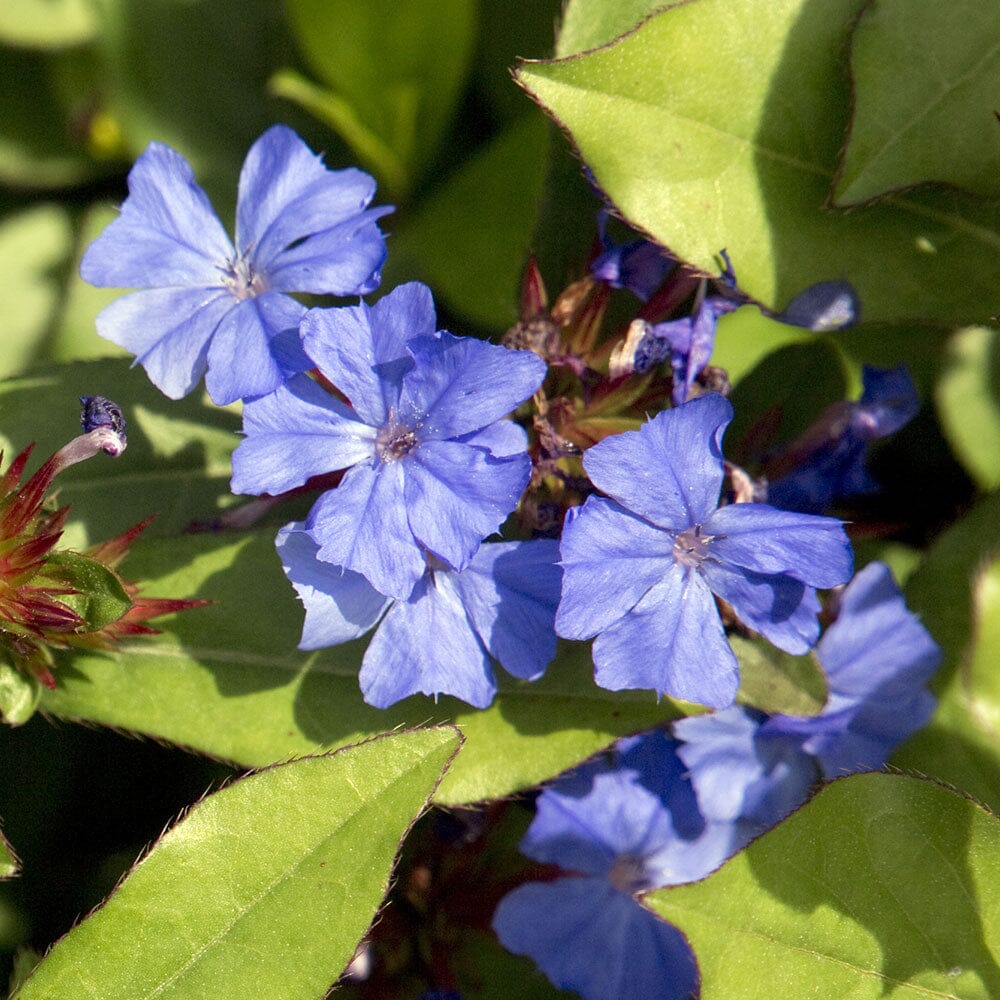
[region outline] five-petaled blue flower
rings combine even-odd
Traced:
[[[309,367],[294,333],[306,309],[285,293],[294,292],[343,295],[363,294],[375,289],[386,253],[384,238],[375,221],[392,208],[367,208],[375,192],[375,180],[358,169],[330,170],[289,127],[273,126],[252,145],[240,174],[235,244],[231,242],[186,160],[167,146],[153,142],[134,165],[128,177],[129,193],[119,215],[90,246],[81,261],[82,278],[94,285],[143,289],[115,301],[101,312],[96,321],[99,334],[134,353],[154,384],[172,399],[190,393],[207,369],[206,386],[214,402],[221,404],[274,391],[290,374]]]
[[[318,545],[318,559],[362,574],[380,594],[406,601],[425,572],[427,552],[451,569],[461,571],[482,542],[514,509],[531,477],[525,430],[504,417],[538,389],[546,373],[545,363],[531,351],[516,351],[435,330],[435,312],[429,289],[417,282],[398,287],[373,305],[311,310],[301,324],[303,346],[323,377],[351,402],[348,406],[307,375],[298,375],[271,395],[247,403],[244,410],[245,439],[233,453],[233,492],[278,494],[302,485],[311,477],[346,469],[339,486],[322,494],[310,512],[306,528]]]
[[[612,758],[588,763],[567,774],[539,795],[536,815],[520,845],[521,851],[534,859],[578,874],[545,882],[527,882],[504,896],[494,914],[493,926],[502,944],[512,952],[530,956],[557,987],[576,991],[587,1000],[687,1000],[697,989],[698,976],[694,958],[681,932],[638,904],[634,893],[703,876],[723,861],[728,845],[728,825],[714,826],[705,822],[675,749],[676,743],[660,731],[620,742]]]
[[[572,640],[596,637],[593,648],[597,684],[610,689],[647,688],[716,708],[732,704],[738,687],[739,669],[715,607],[713,593],[728,602],[742,621],[788,653],[805,653],[819,637],[817,589],[843,584],[851,574],[852,553],[841,522],[829,518],[781,511],[761,503],[740,503],[717,508],[724,472],[720,439],[733,414],[728,400],[712,393],[658,415],[638,430],[604,439],[585,453],[584,466],[592,482],[607,497],[592,497],[568,518],[562,537],[563,593],[556,619],[556,632]]]
[[[365,652],[359,678],[365,701],[382,709],[414,693],[451,695],[482,709],[492,702],[497,687],[492,664],[496,659],[510,674],[529,681],[540,678],[556,650],[553,622],[561,580],[556,541],[544,539],[482,545],[461,573],[430,564],[406,600],[392,600],[377,592],[362,575],[317,559],[317,544],[299,522],[279,530],[277,545],[283,566],[306,610],[300,649],[323,648],[357,638],[378,624]]]

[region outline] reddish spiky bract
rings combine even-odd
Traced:
[[[125,636],[155,634],[157,630],[146,624],[152,618],[206,604],[206,601],[147,598],[138,596],[138,587],[113,572],[135,539],[153,518],[148,518],[116,538],[96,545],[78,558],[95,562],[114,574],[132,605],[117,619],[95,627],[62,599],[80,594],[68,569],[53,560],[56,545],[62,534],[69,508],[45,509],[46,494],[58,469],[53,457],[43,464],[22,487],[21,478],[33,445],[23,450],[0,476],[0,656],[5,654],[14,665],[36,677],[49,688],[55,688],[53,648],[109,649]]]

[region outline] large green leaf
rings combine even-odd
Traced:
[[[1000,692],[996,680],[996,638],[1000,625],[997,559],[1000,555],[1000,494],[993,492],[939,538],[906,584],[907,601],[943,649],[943,660],[935,688],[942,702],[930,726],[908,741],[893,758],[895,764],[937,777],[971,794],[995,810],[1000,811]]]
[[[942,425],[949,442],[958,457],[980,486],[989,489],[1000,485],[1000,343],[996,329],[984,327],[969,327],[956,332],[950,340],[945,365],[936,388],[936,402]]]
[[[120,569],[125,577],[140,579],[147,596],[205,597],[218,603],[179,614],[162,638],[131,641],[121,654],[74,655],[60,663],[57,690],[44,694],[42,708],[59,716],[136,730],[252,767],[324,747],[346,745],[395,727],[450,721],[460,725],[468,744],[435,796],[441,801],[453,803],[492,798],[544,781],[601,749],[617,737],[677,718],[680,709],[668,699],[658,704],[650,692],[611,693],[594,685],[588,646],[567,644],[542,680],[531,684],[502,677],[500,694],[491,708],[479,711],[451,698],[412,697],[385,711],[363,704],[357,674],[367,639],[315,653],[298,652],[303,612],[283,574],[273,544],[273,529],[242,536],[198,535],[140,543]]]
[[[325,120],[380,174],[392,197],[404,199],[416,177],[434,155],[451,118],[469,68],[475,34],[475,0],[412,0],[404,5],[390,0],[370,0],[362,5],[348,0],[285,0],[291,27],[306,62],[327,87]],[[321,111],[324,105],[318,104],[311,109]],[[286,96],[297,96],[286,89]]]
[[[521,278],[529,248],[543,182],[548,139],[546,121],[539,115],[529,113],[466,162],[417,208],[391,240],[391,251],[384,272],[387,285],[418,277],[427,281],[441,300],[462,317],[492,328],[504,328],[517,320]]]
[[[238,440],[235,433],[239,421],[233,413],[207,404],[195,394],[181,401],[170,401],[151,385],[141,368],[130,368],[126,360],[118,358],[37,369],[24,376],[0,383],[0,444],[8,460],[31,442],[37,442],[35,459],[39,462],[80,432],[78,396],[99,394],[109,396],[122,406],[128,425],[128,448],[120,458],[113,460],[101,455],[71,468],[57,479],[60,502],[71,504],[71,521],[64,540],[76,548],[115,536],[153,513],[158,515],[147,534],[177,533],[194,521],[212,520],[224,506],[237,502],[228,492],[229,457]]]
[[[644,898],[657,913],[679,926],[695,949],[701,974],[701,998],[771,999],[775,996],[827,998],[984,998],[1000,996],[1000,827],[995,817],[973,802],[931,782],[898,775],[865,774],[840,780],[822,790],[811,802],[700,883],[659,890]]]
[[[460,742],[455,729],[438,728],[392,734],[328,756],[296,760],[233,783],[192,808],[141,860],[105,905],[59,941],[17,993],[18,1000],[75,1000],[87,996],[189,1000],[228,997],[268,1000],[319,1000],[347,965],[387,891],[390,873],[402,837],[423,808]]]
[[[948,182],[992,198],[1000,197],[1000,179],[996,168],[1000,152],[1000,130],[994,116],[1000,84],[1000,6],[993,0],[952,0],[948,3],[881,0],[865,8],[852,38],[851,63],[855,106],[834,197],[839,204],[865,201],[890,191],[925,182]]]
[[[914,192],[851,212],[831,210],[826,205],[845,134],[850,105],[844,61],[847,37],[864,0],[779,0],[764,5],[750,0],[694,0],[655,14],[632,33],[604,49],[554,62],[521,64],[517,78],[567,131],[599,184],[629,220],[684,259],[707,272],[715,271],[715,254],[727,247],[742,287],[765,304],[779,309],[806,286],[821,279],[848,279],[857,288],[867,320],[914,318],[965,322],[995,313],[1000,300],[999,207],[947,189]]]

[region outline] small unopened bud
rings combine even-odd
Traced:
[[[113,457],[119,457],[127,446],[126,423],[120,407],[112,401],[102,396],[81,396],[81,423],[84,433],[70,441],[53,456],[54,469],[53,475],[72,465],[88,459],[101,452]]]

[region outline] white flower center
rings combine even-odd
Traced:
[[[263,274],[256,272],[251,258],[242,256],[237,257],[235,261],[227,261],[227,267],[223,275],[223,281],[233,296],[240,301],[259,295],[268,288]]]
[[[676,535],[674,544],[673,553],[675,560],[685,566],[692,568],[697,568],[707,559],[709,552],[709,545],[715,536],[709,535],[702,535],[700,525],[696,525]]]
[[[415,450],[419,442],[416,429],[400,421],[391,410],[387,422],[379,431],[376,437],[375,446],[376,454],[383,463],[399,460],[405,457]]]

